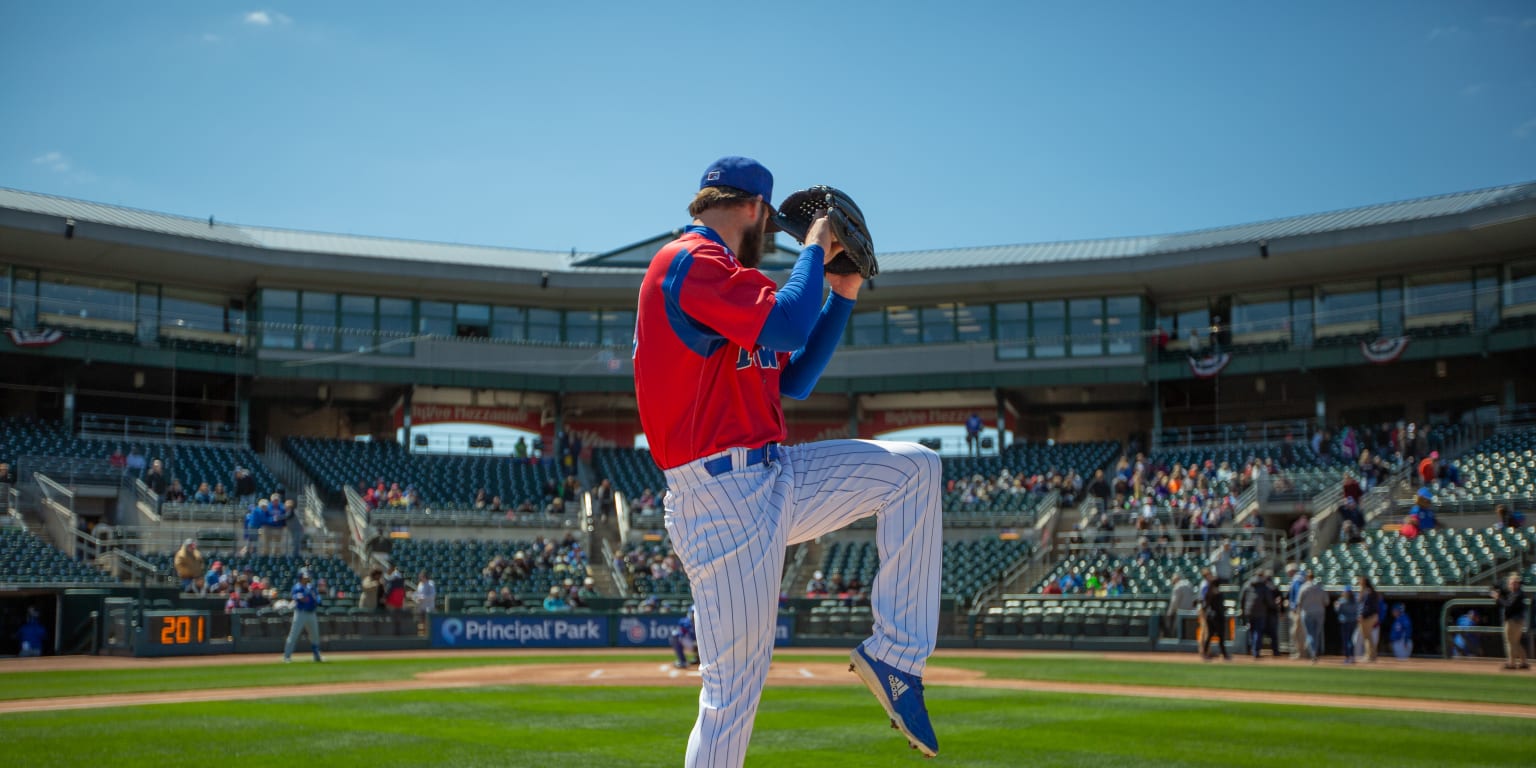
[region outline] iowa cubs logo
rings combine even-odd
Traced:
[[[648,633],[644,623],[635,619],[623,619],[620,623],[619,631],[632,642],[638,644],[643,644],[647,639]]]
[[[779,369],[779,362],[776,352],[759,346],[750,351],[744,348],[738,348],[737,370],[743,370],[754,367],[769,370]]]

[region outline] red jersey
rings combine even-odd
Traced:
[[[711,228],[690,225],[682,236],[663,247],[652,260],[639,293],[634,351],[635,382],[639,414],[654,459],[663,470],[733,447],[756,448],[766,443],[784,440],[787,434],[780,395],[780,373],[790,356],[759,347],[755,342],[776,300],[777,285],[756,269],[744,268]]]

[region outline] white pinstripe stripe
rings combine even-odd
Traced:
[[[871,514],[877,514],[877,546],[881,562],[872,588],[873,635],[863,643],[870,655],[909,673],[921,675],[936,639],[942,543],[941,466],[936,453],[915,444],[841,439],[782,448],[780,462],[739,469],[712,478],[700,467],[707,458],[667,471],[669,491],[664,500],[666,529],[689,577],[698,614],[696,629],[702,676],[699,716],[690,737],[684,765],[691,767],[742,766],[771,655],[786,546],[825,535]],[[739,466],[746,450],[734,449],[728,452]]]

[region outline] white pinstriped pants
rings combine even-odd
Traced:
[[[827,534],[875,513],[880,564],[872,589],[873,634],[863,644],[869,656],[920,676],[936,642],[942,553],[941,464],[936,453],[917,444],[859,440],[837,440],[781,447],[779,461],[740,468],[747,449],[737,448],[666,471],[665,526],[688,575],[698,613],[696,628],[702,675],[699,716],[689,739],[685,763],[690,768],[718,768],[743,764],[772,651],[786,547]],[[701,466],[710,458],[731,453],[735,469],[712,478]]]

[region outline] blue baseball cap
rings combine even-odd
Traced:
[[[1422,487],[1418,489],[1417,496],[1423,499],[1429,500],[1433,498],[1433,493],[1426,487]]]
[[[729,156],[721,158],[710,165],[701,178],[700,189],[719,186],[733,187],[759,196],[773,209],[773,199],[772,195],[773,179],[772,174],[760,163],[750,158],[737,156]]]

